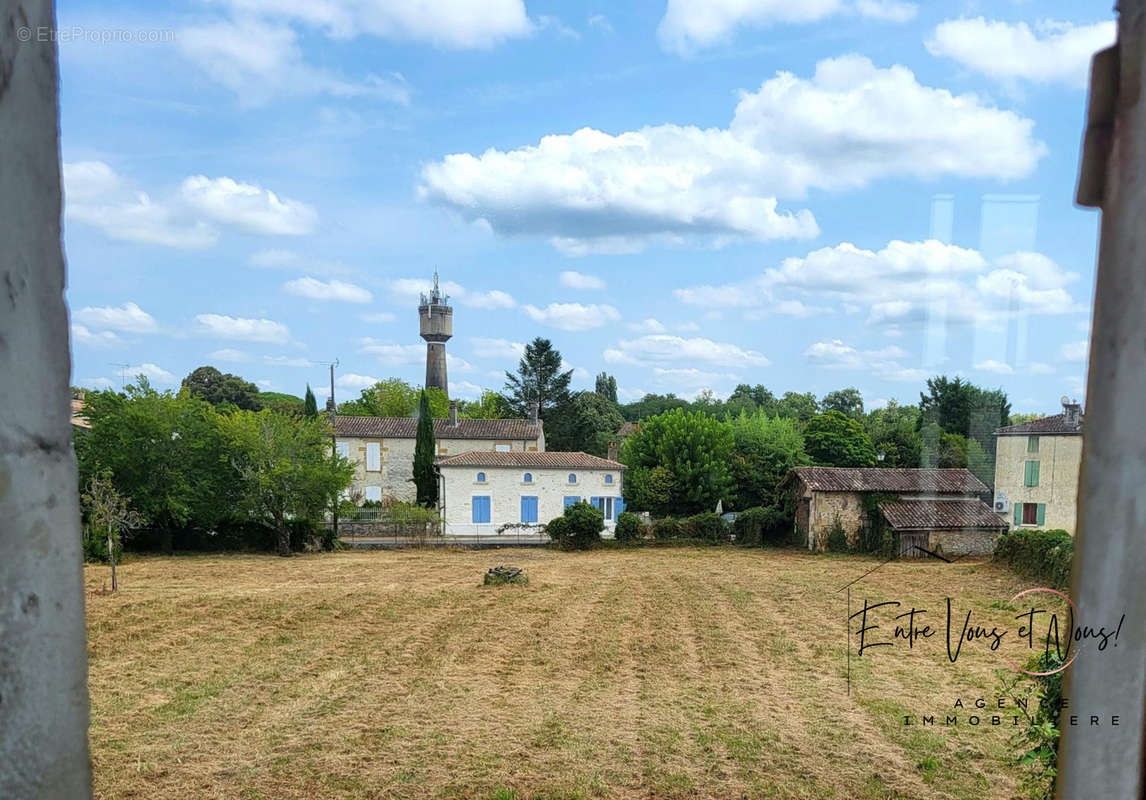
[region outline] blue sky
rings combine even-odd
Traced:
[[[1073,206],[1089,54],[1114,40],[1106,7],[1044,2],[914,4],[897,0],[681,0],[597,5],[494,0],[422,4],[409,0],[221,0],[168,4],[61,2],[61,122],[66,194],[65,230],[76,384],[118,387],[122,373],[146,372],[159,387],[173,387],[194,367],[209,363],[281,392],[326,385],[325,362],[338,358],[339,399],[350,399],[370,379],[397,376],[420,383],[425,349],[417,335],[416,295],[437,268],[455,304],[455,336],[449,345],[451,393],[464,398],[501,385],[524,341],[550,337],[586,388],[601,369],[615,374],[625,401],[649,392],[726,394],[738,383],[763,383],[777,393],[858,386],[868,404],[916,400],[926,375],[944,372],[1008,390],[1016,411],[1054,411],[1061,394],[1082,395],[1099,215]]]

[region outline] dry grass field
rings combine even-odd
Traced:
[[[136,557],[120,569],[121,592],[102,595],[107,568],[87,566],[92,746],[97,797],[104,798],[751,798],[1013,797],[1020,777],[1007,740],[1014,728],[970,727],[962,711],[957,727],[904,726],[903,715],[948,714],[956,698],[994,702],[1000,656],[981,643],[966,645],[956,664],[948,663],[943,637],[853,655],[848,694],[847,594],[835,591],[879,563],[871,559],[715,548],[562,553],[543,550],[348,552],[281,559],[271,556]],[[1016,627],[1005,601],[1028,584],[991,563],[890,563],[853,587],[851,603],[895,599],[929,608],[929,621],[943,628],[947,595],[976,619]],[[525,567],[531,582],[526,586],[480,587],[483,571],[499,562]]]

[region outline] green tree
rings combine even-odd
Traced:
[[[777,415],[784,417],[793,418],[802,423],[806,423],[819,413],[819,405],[814,394],[810,393],[798,393],[789,391],[784,394],[777,403]]]
[[[222,373],[213,366],[201,366],[190,373],[182,382],[182,386],[194,394],[217,408],[232,406],[244,410],[259,410],[262,406],[259,396],[259,390],[254,384],[230,373]]]
[[[861,393],[855,387],[849,387],[841,390],[837,390],[827,393],[820,402],[820,409],[825,412],[830,410],[834,410],[856,419],[863,419],[864,413],[864,405]]]
[[[844,467],[870,467],[877,463],[876,455],[870,439],[859,422],[837,411],[832,410],[815,416],[808,421],[804,431],[805,448],[809,457],[817,464]]]
[[[304,416],[312,420],[318,416],[318,412],[316,399],[311,387],[307,383],[304,399]]]
[[[729,420],[734,440],[734,447],[731,463],[732,476],[735,486],[732,507],[739,510],[760,506],[772,505],[776,502],[775,488],[792,468],[810,463],[804,448],[804,438],[794,419],[769,416],[762,412],[751,413],[743,412]]]
[[[416,501],[419,505],[429,508],[436,507],[438,499],[438,481],[434,466],[436,447],[432,417],[427,393],[423,390],[419,403],[419,413],[413,463],[413,479],[416,489]]]
[[[600,456],[606,455],[609,442],[615,440],[617,431],[625,422],[616,404],[596,392],[577,392],[562,409],[560,414],[552,416],[546,427],[547,448],[559,451],[581,451]]]
[[[291,394],[275,392],[259,392],[259,399],[262,407],[284,414],[295,416],[301,416],[304,412],[304,400]]]
[[[324,512],[350,483],[354,468],[347,460],[331,452],[329,423],[324,419],[296,419],[266,410],[259,412],[240,412],[220,418],[220,426],[232,445],[240,492],[237,507],[250,518],[275,530],[279,556],[291,555],[289,522],[293,520],[318,521]]]
[[[118,591],[116,556],[122,545],[122,538],[146,522],[142,515],[130,508],[130,501],[116,491],[109,472],[105,472],[91,477],[81,499],[89,526],[95,534],[105,536],[111,573],[111,591]]]
[[[501,394],[487,389],[482,392],[479,400],[463,403],[459,409],[459,417],[466,419],[501,419],[509,417],[513,414],[508,402]]]
[[[611,376],[604,372],[600,372],[596,377],[595,384],[595,392],[606,399],[615,404],[617,403],[617,382],[615,377]]]
[[[674,394],[670,393],[665,395],[651,394],[646,394],[641,400],[621,406],[620,409],[625,419],[634,422],[658,415],[675,408],[690,409],[691,405],[688,401],[678,397]]]
[[[625,504],[636,510],[646,510],[658,515],[671,514],[692,514],[713,509],[719,500],[730,501],[733,486],[729,465],[735,443],[729,424],[702,413],[675,409],[645,420],[634,434],[627,438],[622,449],[621,461],[628,466],[625,485]]]
[[[924,426],[921,432],[922,445],[921,456],[921,466],[931,468],[964,468],[968,466],[968,439],[960,434],[946,432],[937,424],[931,423]]]
[[[738,384],[724,403],[724,414],[726,419],[731,419],[745,412],[752,414],[758,411],[770,416],[776,416],[778,402],[773,393],[761,384],[753,386],[746,384]]]
[[[980,461],[979,467],[985,474],[989,470],[988,486],[993,484],[995,444],[994,429],[1009,424],[1011,405],[1003,389],[984,389],[958,377],[936,376],[927,380],[927,392],[920,395],[920,429],[934,423],[945,433],[957,435],[978,442],[985,455]],[[948,438],[946,451],[942,451],[943,443],[941,438],[925,437],[923,463],[940,462],[948,463],[959,460],[952,457],[956,454],[957,442]]]
[[[390,378],[360,390],[360,398],[339,404],[338,412],[343,415],[411,418],[417,413],[421,390],[398,378]],[[449,402],[448,395],[438,387],[429,387],[425,391],[430,404],[432,418],[444,418],[448,416]]]
[[[884,453],[884,458],[880,463],[884,467],[915,468],[920,467],[922,440],[918,425],[920,413],[916,406],[901,406],[893,399],[883,408],[874,410],[867,415],[864,421],[864,427],[872,441],[873,446],[877,453]]]
[[[524,354],[519,363],[516,375],[507,371],[505,387],[508,393],[507,399],[513,412],[520,416],[528,416],[532,402],[538,403],[541,418],[548,421],[550,411],[567,403],[569,399],[569,386],[572,376],[572,370],[561,371],[562,361],[560,352],[555,349],[549,340],[538,337],[526,345]]]

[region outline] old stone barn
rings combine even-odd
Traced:
[[[966,469],[924,469],[801,467],[792,471],[782,485],[793,494],[796,532],[811,550],[825,550],[831,532],[839,526],[850,545],[855,543],[865,527],[874,523],[873,515],[877,514],[897,537],[901,557],[925,556],[919,548],[935,551],[937,547],[947,554],[990,554],[999,535],[1007,530],[1007,522],[979,498],[989,493],[988,487]]]

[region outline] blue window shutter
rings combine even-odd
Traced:
[[[521,523],[536,523],[538,518],[538,498],[535,496],[521,496]]]
[[[1015,503],[1013,507],[1013,522],[1015,526],[1022,525],[1022,513],[1023,503]]]
[[[622,497],[618,496],[615,501],[616,507],[616,512],[618,516],[623,512],[625,507],[624,502]]]
[[[472,523],[490,523],[490,496],[474,496],[472,499]]]
[[[1037,511],[1036,524],[1040,525],[1040,526],[1045,524],[1045,504],[1039,503],[1037,506]]]

